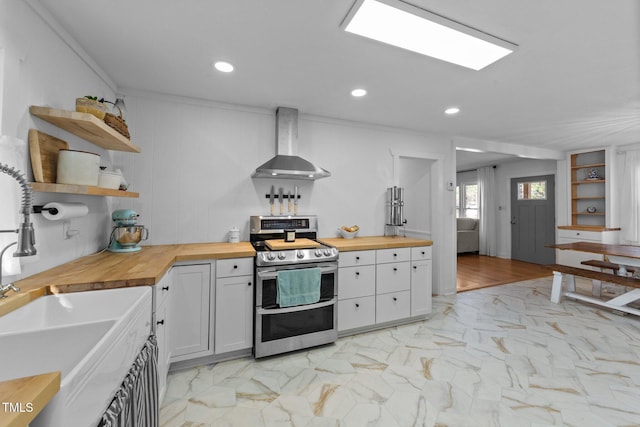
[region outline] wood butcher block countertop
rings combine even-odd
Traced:
[[[8,411],[4,407],[0,407],[0,427],[22,427],[28,425],[40,412],[48,403],[59,390],[60,386],[61,376],[60,372],[53,372],[44,374],[7,381],[0,382],[0,402],[10,403],[14,405],[19,405],[18,410]]]
[[[255,251],[249,242],[233,243],[210,243],[190,244],[143,246],[141,251],[130,253],[120,253],[104,252],[83,257],[18,281],[16,285],[23,291],[46,287],[48,293],[60,293],[135,286],[154,285],[164,275],[174,262],[195,260],[254,257]],[[0,314],[2,314],[2,302],[0,302]]]
[[[332,238],[321,238],[320,241],[328,245],[336,247],[341,252],[364,250],[401,248],[404,247],[410,247],[429,246],[433,245],[433,241],[407,237],[375,236],[366,236],[362,237],[356,237],[352,239],[345,239],[340,237]]]

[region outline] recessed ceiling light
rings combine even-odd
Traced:
[[[214,63],[214,67],[219,71],[221,72],[228,73],[232,72],[234,70],[234,66],[231,63],[223,61],[218,61]]]
[[[444,112],[445,114],[450,115],[455,115],[459,113],[460,112],[460,108],[458,107],[448,107]]]
[[[342,28],[346,31],[435,58],[476,70],[479,70],[513,52],[518,47],[511,43],[398,0],[358,0],[343,22]]]
[[[351,95],[355,97],[362,97],[366,95],[367,93],[368,92],[364,89],[359,88],[351,91]]]

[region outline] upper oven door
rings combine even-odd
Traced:
[[[276,303],[277,291],[277,279],[278,271],[295,269],[312,268],[321,268],[321,281],[320,298],[319,303],[330,301],[337,295],[338,271],[338,265],[335,261],[329,263],[294,265],[274,267],[257,268],[256,273],[256,306],[266,309],[276,309],[280,306]]]

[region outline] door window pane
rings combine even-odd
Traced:
[[[518,200],[547,200],[547,181],[534,181],[532,182],[522,182],[518,183],[518,189],[517,194]]]

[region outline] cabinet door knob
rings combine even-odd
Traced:
[[[397,257],[397,253],[394,253],[393,256],[396,257]]]
[[[233,268],[236,269],[238,268],[238,265],[234,265]]]
[[[248,282],[248,283],[249,288],[252,284],[252,282]]]
[[[425,255],[425,251],[422,251],[421,254],[424,255]]]
[[[361,257],[357,256],[355,257],[356,261],[360,260],[360,258]]]
[[[164,325],[164,319],[161,320],[156,322],[158,326],[159,325]]]
[[[415,265],[412,267],[415,269],[417,269],[417,266]]]
[[[357,303],[355,303],[355,307],[358,308],[359,308],[360,305]]]
[[[169,289],[169,286],[164,286],[166,287],[162,287],[161,290],[166,291],[170,290]]]
[[[393,269],[393,271],[397,271],[398,270],[395,266]]]
[[[396,302],[397,301],[397,297],[393,297],[393,301]]]
[[[357,276],[361,275],[360,274],[360,272],[356,271],[355,274]]]

